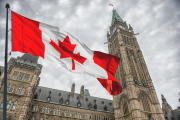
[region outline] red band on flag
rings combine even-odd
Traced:
[[[119,63],[120,59],[121,58],[112,55],[96,51],[94,51],[94,58],[93,56],[94,63],[95,63],[107,71],[108,79],[105,79],[97,78],[98,80],[104,88],[108,91],[110,95],[113,95],[120,94],[122,90],[122,86],[120,84],[116,79],[117,78],[114,78],[115,73]]]
[[[12,30],[13,28],[12,36],[12,40],[13,44],[12,51],[18,51],[24,53],[30,53],[35,56],[42,56],[40,57],[44,58],[45,45],[44,44],[42,41],[41,34],[41,30],[39,28],[39,22],[26,18],[12,11]]]
[[[114,5],[110,4],[108,5],[112,6]]]

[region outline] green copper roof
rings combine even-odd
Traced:
[[[85,89],[84,91],[84,95],[89,96],[90,96],[88,89]]]
[[[113,10],[113,14],[111,24],[112,27],[115,21],[115,18],[117,18],[117,21],[124,23],[124,22],[117,12],[115,11],[117,10]]]

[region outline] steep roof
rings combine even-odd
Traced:
[[[50,94],[51,99],[49,103],[62,105],[64,106],[68,106],[77,108],[86,109],[97,111],[107,112],[110,113],[114,113],[113,101],[111,100],[100,98],[95,97],[91,96],[86,96],[86,95],[82,98],[80,95],[80,94],[75,93],[74,96],[71,96],[71,92],[64,91],[50,88],[39,86],[38,86],[36,91],[37,97],[38,98],[33,100],[35,101],[48,102],[47,99]],[[69,97],[69,105],[66,105],[65,102]],[[59,102],[62,97],[63,99],[63,104],[60,104]],[[82,107],[78,107],[77,104],[80,100],[81,106]],[[87,106],[90,104],[92,105],[92,107],[91,109]],[[96,104],[97,105],[97,109],[94,109],[94,105]],[[107,106],[107,110],[104,109],[105,105]]]
[[[17,58],[17,61],[22,63],[34,65],[37,65],[37,63],[39,56],[33,56],[33,55],[29,53],[26,53],[24,54],[20,57]]]
[[[115,22],[115,17],[117,20],[118,21],[124,23],[124,22],[117,12],[115,11],[117,10],[113,10],[112,21],[111,20],[111,25],[112,27]]]

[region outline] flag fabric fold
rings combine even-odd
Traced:
[[[120,60],[120,58],[112,55],[96,51],[90,50],[85,44],[80,41],[74,36],[67,32],[59,28],[26,18],[12,11],[12,51],[18,51],[24,53],[30,53],[35,56],[39,56],[43,58],[43,59],[47,59],[51,61],[59,63],[63,67],[71,72],[85,74],[96,77],[103,87],[108,91],[110,95],[115,95],[121,93],[122,89],[120,84],[114,76]]]

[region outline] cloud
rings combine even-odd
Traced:
[[[31,19],[32,19],[55,26],[59,27],[71,33],[77,37],[91,49],[105,52],[109,52],[107,46],[103,43],[107,41],[106,34],[111,24],[112,12],[112,8],[108,4],[112,4],[123,20],[132,26],[135,32],[140,34],[136,36],[147,66],[158,96],[160,103],[162,102],[160,97],[161,93],[165,96],[169,104],[175,109],[178,105],[178,92],[180,92],[180,78],[179,74],[180,68],[180,40],[179,42],[180,34],[180,10],[179,6],[180,4],[179,0],[170,1],[158,0],[154,1],[136,0],[122,0],[118,1],[98,0],[85,1],[81,0],[62,0],[50,2],[49,0],[43,0],[43,2],[39,0],[28,0],[20,1],[8,0],[6,1],[0,1],[0,39],[0,66],[4,65],[5,23],[6,11],[4,7],[8,1],[11,9],[18,13]],[[89,90],[91,95],[108,99],[112,99],[112,98],[96,79],[88,76],[73,74],[56,64],[40,58],[39,63],[43,65],[43,68],[40,77],[41,77],[40,84],[41,86],[68,91],[70,91],[72,83],[76,83],[76,92],[79,93],[82,85]],[[15,51],[11,57],[21,56],[23,54]],[[9,52],[11,49],[11,44],[10,42],[11,36],[9,33]]]

